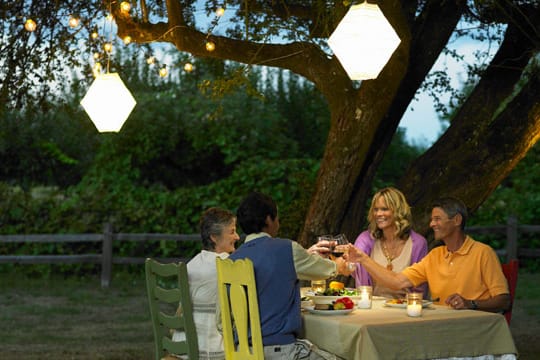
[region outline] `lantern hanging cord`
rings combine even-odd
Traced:
[[[105,51],[107,52],[107,74],[109,74],[110,70],[110,60],[112,49],[112,24],[113,20],[112,9],[112,1],[109,1],[109,10],[108,8],[109,13],[108,17],[109,21],[108,41],[110,45],[111,46],[109,51]]]

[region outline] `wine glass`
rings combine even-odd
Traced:
[[[317,238],[317,245],[322,248],[326,248],[329,250],[323,251],[325,250],[321,250],[317,253],[322,256],[326,258],[327,258],[330,251],[334,244],[333,239],[331,235],[319,235]]]
[[[348,252],[348,246],[349,242],[345,234],[339,234],[335,236],[333,236],[332,240],[334,241],[335,245],[331,248],[331,252],[334,257],[339,257]]]
[[[349,242],[345,234],[339,234],[333,237],[333,239],[336,245],[331,249],[331,253],[334,258],[340,257],[344,254],[348,254]],[[356,268],[356,264],[347,262],[347,268],[349,272],[353,272]]]

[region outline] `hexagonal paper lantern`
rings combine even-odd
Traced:
[[[88,90],[84,98],[82,99],[81,104],[87,113],[99,132],[118,132],[137,103],[117,73],[107,73],[98,75]]]
[[[328,41],[329,45],[347,73],[351,80],[363,80],[376,78],[400,43],[400,39],[377,5],[365,2],[358,5],[353,5],[331,35]]]

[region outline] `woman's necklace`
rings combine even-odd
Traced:
[[[394,258],[390,255],[386,246],[385,242],[382,242],[382,247],[385,258],[386,258],[387,262],[386,268],[389,270],[393,270],[393,266],[392,262]]]
[[[385,240],[381,242],[382,244],[383,253],[387,261],[387,263],[386,268],[389,270],[393,270],[393,266],[392,261],[399,255],[396,255],[398,249],[400,244],[397,244],[399,245],[390,249],[393,251],[389,251],[389,250],[386,245],[386,240]]]

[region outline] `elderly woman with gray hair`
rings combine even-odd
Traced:
[[[202,251],[188,262],[187,267],[190,292],[193,304],[194,320],[197,332],[200,359],[224,359],[222,334],[218,330],[219,315],[216,311],[217,297],[217,284],[216,257],[227,258],[235,249],[235,244],[240,238],[236,230],[236,216],[230,211],[214,207],[206,210],[202,215],[200,221],[200,230],[202,241]],[[176,331],[173,335],[173,341],[180,341],[185,339],[185,333]]]

